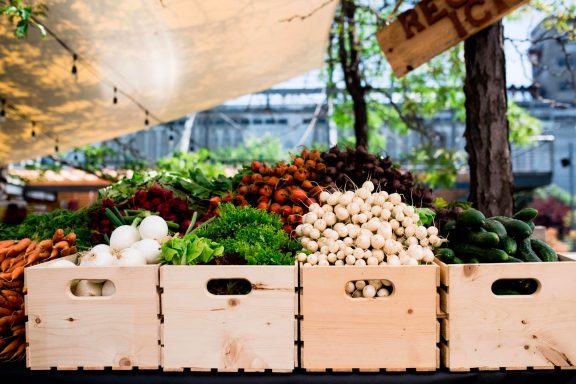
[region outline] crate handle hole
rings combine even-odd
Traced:
[[[353,299],[365,298],[378,299],[384,299],[392,295],[394,291],[394,286],[392,282],[386,279],[371,279],[367,280],[351,280],[346,283],[344,289],[346,294]]]
[[[70,284],[70,291],[73,296],[78,297],[94,297],[111,296],[116,293],[116,289],[115,285],[111,280],[103,279],[81,279],[79,280],[73,280]]]
[[[252,283],[246,279],[240,278],[229,278],[225,279],[212,279],[207,282],[207,288],[208,292],[214,295],[245,295],[249,294],[252,290]]]
[[[499,279],[494,282],[491,287],[492,293],[497,296],[523,296],[532,295],[539,291],[541,285],[539,281],[533,278],[518,278],[516,279],[509,278],[505,279]]]

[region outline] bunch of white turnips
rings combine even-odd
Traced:
[[[310,204],[308,213],[302,217],[303,223],[296,227],[295,231],[304,249],[311,254],[302,252],[297,255],[299,261],[306,266],[323,266],[334,265],[338,266],[393,265],[415,265],[431,263],[434,259],[433,248],[439,246],[446,240],[439,237],[437,228],[433,226],[426,227],[420,224],[420,218],[414,207],[403,203],[398,193],[389,194],[384,191],[375,192],[375,185],[370,181],[365,181],[362,186],[354,191],[346,191],[322,192],[319,196],[320,204]]]
[[[161,253],[161,243],[168,237],[168,225],[162,217],[155,215],[151,215],[144,218],[137,227],[129,225],[123,225],[115,229],[110,236],[110,245],[98,244],[80,257],[79,262],[79,267],[90,266],[135,266],[158,263]],[[110,296],[116,291],[112,282],[108,280],[91,280],[79,280],[73,292],[78,296]],[[53,261],[48,267],[73,267],[77,265],[69,261],[62,259]]]

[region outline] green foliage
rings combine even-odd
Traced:
[[[90,227],[91,217],[95,207],[89,207],[74,212],[62,209],[58,209],[48,213],[42,214],[33,214],[28,216],[21,224],[13,226],[5,225],[0,225],[0,239],[13,239],[18,240],[24,238],[29,238],[35,241],[40,241],[46,239],[51,239],[54,233],[58,229],[63,229],[65,233],[74,232],[77,236],[77,247],[82,250],[90,248],[92,244]]]
[[[216,218],[210,223],[200,227],[193,232],[198,236],[208,238],[223,245],[225,255],[237,254],[249,264],[256,265],[288,265],[294,263],[294,253],[301,248],[297,242],[292,240],[283,230],[280,216],[258,209],[250,207],[237,207],[230,204],[224,204],[219,207],[220,216]]]
[[[18,38],[23,38],[27,37],[30,26],[38,29],[42,36],[46,36],[46,31],[44,26],[36,20],[39,17],[45,16],[47,10],[47,6],[43,4],[28,5],[21,0],[9,0],[6,4],[3,0],[0,4],[0,15],[4,15],[8,17],[8,19],[14,26],[14,36]]]
[[[415,212],[419,215],[420,223],[418,224],[423,225],[432,225],[434,221],[436,214],[434,211],[429,208],[415,208]]]
[[[530,137],[541,134],[542,130],[542,126],[541,121],[531,115],[526,110],[509,99],[507,115],[508,113],[509,127],[510,130],[509,135],[510,141],[515,144],[522,146],[526,146],[531,142]]]
[[[254,160],[258,160],[272,162],[289,159],[288,152],[283,150],[280,139],[270,134],[266,134],[260,137],[256,136],[247,138],[244,143],[232,148],[219,148],[212,151],[212,158],[218,161],[224,161],[228,163],[244,163]]]
[[[422,175],[424,182],[433,188],[449,187],[453,186],[456,182],[458,170],[465,165],[465,152],[441,148],[436,148],[432,145],[424,145],[414,147],[411,152],[404,155],[402,162],[408,164],[408,168],[418,170]]]
[[[202,148],[194,152],[184,152],[176,151],[173,155],[159,159],[156,163],[156,168],[160,171],[172,172],[185,175],[192,169],[198,169],[205,175],[211,179],[220,175],[225,175],[225,168],[223,164],[213,160],[214,159],[209,149]]]

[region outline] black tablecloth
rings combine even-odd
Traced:
[[[170,372],[137,370],[129,371],[31,371],[26,369],[22,363],[16,364],[0,364],[0,377],[2,383],[40,383],[45,384],[68,383],[98,383],[102,384],[121,383],[140,384],[177,383],[240,383],[253,384],[264,383],[287,384],[291,383],[306,384],[334,384],[343,383],[350,384],[354,383],[403,384],[415,383],[426,384],[485,384],[507,383],[514,384],[576,384],[576,371],[565,370],[543,371],[512,371],[452,373],[441,370],[433,373],[313,373],[299,372],[288,374],[264,373],[209,373],[187,372],[178,373]]]

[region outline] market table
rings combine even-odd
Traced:
[[[576,383],[576,370],[571,370],[486,372],[452,373],[443,370],[431,373],[416,373],[412,372],[398,373],[315,373],[298,372],[289,374],[263,373],[214,373],[184,372],[180,373],[156,371],[32,371],[26,369],[23,363],[0,364],[0,376],[5,383],[11,379],[17,383],[76,383],[80,382],[89,383],[136,383],[140,384],[153,383],[266,383],[327,383],[331,384],[342,383],[420,383],[425,384],[442,383],[454,384],[463,383],[470,384],[481,383],[494,384],[498,383],[529,384],[553,384]]]

